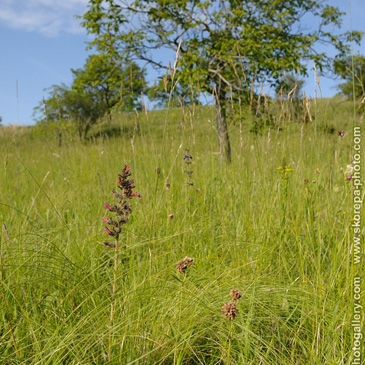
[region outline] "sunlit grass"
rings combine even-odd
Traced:
[[[0,130],[0,218],[6,224],[11,240],[3,229],[1,233],[2,280],[8,311],[1,300],[0,363],[65,364],[100,364],[107,363],[111,290],[113,278],[113,251],[102,244],[105,239],[101,218],[105,212],[103,205],[110,200],[110,190],[116,185],[115,176],[125,164],[130,164],[141,200],[133,201],[133,218],[125,228],[119,244],[127,246],[120,251],[120,269],[114,319],[114,338],[111,364],[204,364],[227,363],[302,364],[347,363],[351,348],[351,284],[352,280],[350,227],[351,223],[352,184],[345,180],[343,170],[351,161],[351,106],[323,100],[317,104],[317,135],[315,139],[313,124],[304,125],[288,121],[275,128],[264,127],[258,135],[250,133],[250,125],[231,125],[232,165],[221,163],[214,125],[214,111],[206,108],[178,109],[115,118],[111,135],[100,137],[110,126],[95,126],[89,141],[81,143],[66,132],[59,148],[56,133],[50,129]],[[230,289],[240,289],[243,298],[237,303],[238,315],[232,322],[221,314],[222,305],[228,301]],[[183,159],[186,147],[193,157],[191,186],[187,185],[188,177]],[[194,263],[183,275],[176,270],[176,263],[187,256],[194,258]],[[284,180],[279,166],[293,169]],[[336,134],[339,129],[346,130],[343,139]]]

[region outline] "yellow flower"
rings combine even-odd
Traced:
[[[279,166],[277,169],[280,174],[281,175],[283,179],[287,179],[294,170],[294,169],[289,166]]]

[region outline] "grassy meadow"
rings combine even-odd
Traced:
[[[352,332],[352,285],[354,273],[351,259],[352,183],[345,179],[346,165],[351,164],[353,109],[351,103],[338,99],[324,99],[311,102],[313,121],[304,124],[277,117],[270,126],[265,125],[253,134],[251,122],[232,124],[229,129],[232,148],[232,164],[221,162],[215,127],[214,108],[196,106],[116,116],[111,125],[103,124],[94,126],[87,141],[81,143],[71,129],[62,129],[62,142],[59,147],[57,127],[0,127],[0,210],[1,236],[0,364],[349,364],[351,360]],[[116,201],[111,191],[123,166],[129,164],[136,187],[142,198],[131,200],[133,212],[131,221],[123,227],[120,243],[116,294],[112,295],[114,250],[102,244],[107,238],[101,218],[107,214],[104,204]],[[243,297],[237,302],[237,316],[231,321],[222,315],[222,305],[230,301],[230,289],[238,289]],[[194,264],[181,274],[176,268],[177,262],[187,256],[194,259]],[[115,304],[114,323],[110,327],[110,310],[112,300]],[[186,165],[185,154],[193,155],[192,164]],[[339,129],[346,131],[343,139],[336,133]],[[112,343],[110,361],[108,356],[110,336]],[[190,179],[186,171],[193,171]]]

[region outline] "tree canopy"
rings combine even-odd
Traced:
[[[168,63],[160,61],[158,53],[153,51],[168,47],[181,55],[174,74],[179,83],[186,85],[194,85],[201,91],[207,92],[215,97],[217,109],[217,129],[222,153],[230,160],[230,148],[226,120],[226,100],[229,93],[244,92],[253,79],[260,82],[264,79],[272,84],[279,82],[283,72],[294,72],[305,76],[307,72],[305,60],[313,59],[320,71],[331,67],[332,61],[326,53],[316,51],[316,45],[321,42],[332,44],[338,52],[338,57],[343,57],[349,50],[348,42],[351,36],[347,33],[337,35],[328,30],[330,26],[340,27],[342,14],[336,7],[330,6],[319,0],[257,0],[253,1],[231,0],[227,1],[221,0],[206,1],[198,0],[136,0],[128,2],[113,0],[89,0],[88,10],[83,16],[83,25],[94,38],[90,45],[95,47],[100,51],[118,55],[122,58],[132,59],[144,61],[159,69],[167,69]],[[318,28],[311,30],[306,29],[299,24],[307,15],[318,20]],[[358,41],[362,34],[354,32],[351,37]]]
[[[71,70],[73,75],[73,81],[71,86],[61,85],[55,85],[49,89],[49,96],[35,109],[36,113],[41,113],[40,122],[58,121],[64,119],[70,119],[74,121],[76,125],[81,139],[85,137],[92,124],[94,124],[105,115],[110,122],[112,110],[119,110],[125,112],[129,112],[135,109],[140,109],[140,95],[145,89],[145,72],[134,62],[123,62],[103,53],[89,56],[83,68],[74,70]]]

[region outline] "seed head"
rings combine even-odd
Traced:
[[[222,313],[227,319],[232,320],[237,316],[237,312],[238,312],[236,304],[232,302],[227,302],[229,303],[225,303],[222,308]]]
[[[184,272],[188,269],[187,268],[193,265],[193,261],[195,261],[191,258],[186,256],[183,260],[181,260],[177,263],[176,268],[180,273],[186,273]]]
[[[237,289],[232,289],[230,292],[231,299],[235,302],[240,300],[241,296],[241,294],[239,290]]]
[[[343,130],[339,130],[338,132],[338,136],[343,137],[344,137],[345,133],[345,131]]]

